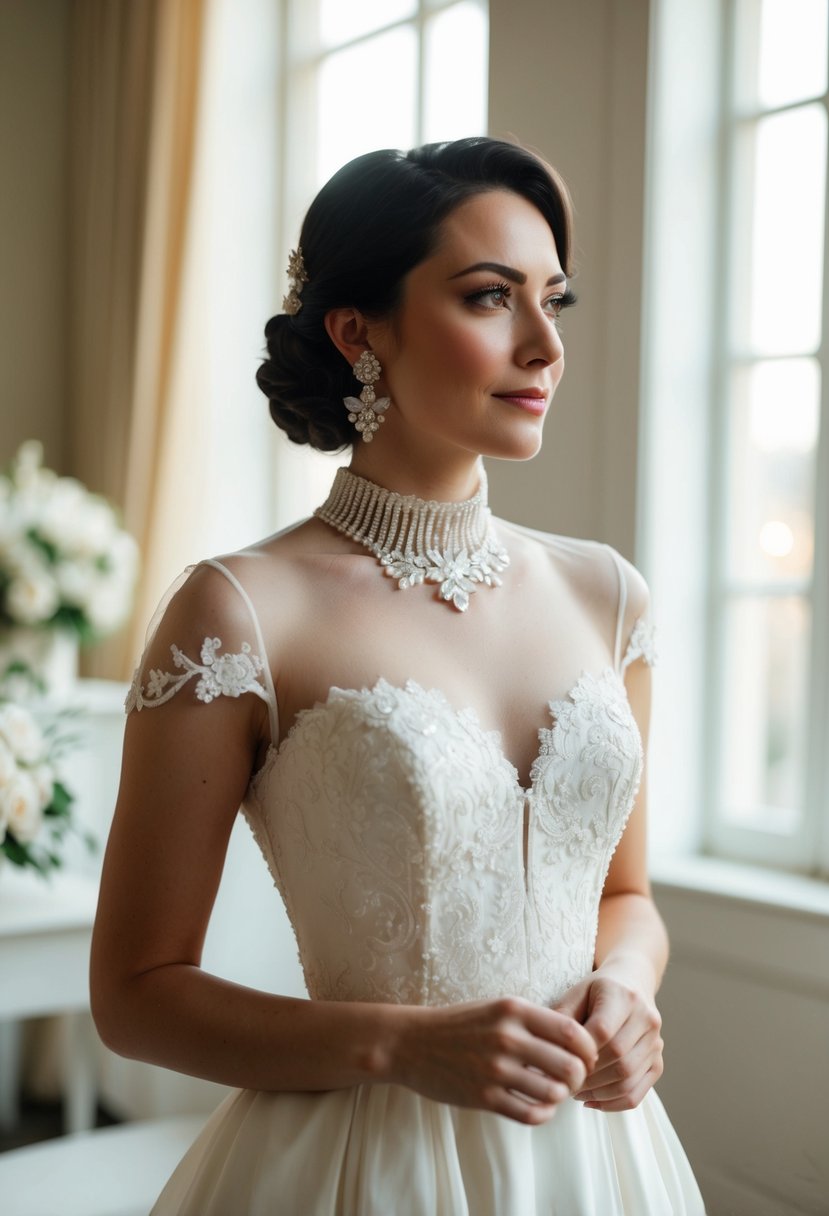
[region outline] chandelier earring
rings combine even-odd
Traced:
[[[390,398],[386,397],[378,399],[373,386],[380,376],[382,370],[378,358],[369,350],[365,350],[352,366],[353,375],[363,386],[359,398],[349,396],[344,398],[349,420],[362,435],[365,442],[371,442],[381,423],[385,421],[384,415],[390,404]]]

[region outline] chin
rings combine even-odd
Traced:
[[[527,429],[522,435],[516,432],[500,435],[498,441],[482,451],[482,455],[498,459],[517,461],[528,461],[535,457],[541,450],[543,437],[541,427],[536,427],[531,430]]]

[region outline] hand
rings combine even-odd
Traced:
[[[611,1112],[635,1108],[663,1073],[663,1044],[660,1034],[661,1017],[652,999],[639,989],[599,969],[586,979],[573,986],[556,1005],[555,1009],[578,1020],[591,1035],[598,1050],[598,1062],[574,1096],[590,1108]]]
[[[539,1124],[550,1120],[561,1102],[583,1086],[589,1071],[597,1065],[597,1052],[592,1036],[572,1017],[519,998],[508,998],[442,1007],[407,1009],[409,1015],[394,1047],[389,1076],[427,1097],[451,1104],[497,1112],[524,1124]]]

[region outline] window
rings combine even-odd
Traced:
[[[686,749],[700,759],[696,846],[703,852],[828,875],[829,753],[829,405],[827,398],[825,222],[826,218],[828,0],[701,0],[695,31],[675,0],[662,0],[657,45],[657,108],[653,116],[650,263],[652,342],[648,436],[654,484],[648,492],[650,515],[672,490],[677,500],[652,527],[651,547],[678,570],[680,588],[704,587],[702,599],[687,614],[684,643],[695,653],[699,675],[688,664],[678,685],[686,716],[674,718],[675,752]],[[680,62],[683,54],[699,74],[692,98],[691,71]],[[678,381],[684,371],[696,386],[689,396]],[[698,178],[680,160],[684,144]],[[667,517],[675,528],[670,553]],[[670,319],[656,317],[667,304]]]
[[[720,443],[715,492],[724,507],[711,576],[717,637],[710,654],[718,679],[715,722],[711,734],[710,840],[718,850],[766,856],[804,867],[815,861],[816,830],[827,792],[825,756],[829,727],[821,708],[825,670],[814,659],[825,650],[828,621],[818,614],[817,578],[825,578],[827,518],[817,516],[823,370],[824,246],[827,125],[827,0],[737,0],[727,12],[722,207],[728,288],[721,332],[717,386]],[[823,718],[821,733],[809,730]]]
[[[486,0],[365,0],[347,6],[339,0],[285,0],[281,157],[283,180],[280,286],[289,251],[296,245],[303,215],[318,189],[338,167],[361,153],[384,147],[407,148],[422,143],[486,132],[488,29]],[[327,494],[336,464],[347,461],[347,455],[332,457],[279,441],[276,516],[280,527],[309,512]]]

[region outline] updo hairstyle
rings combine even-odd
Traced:
[[[269,399],[271,417],[293,442],[325,451],[341,450],[356,438],[342,399],[359,391],[353,372],[324,329],[328,310],[352,306],[370,320],[390,319],[401,301],[404,276],[436,249],[441,222],[466,199],[488,191],[505,188],[525,198],[538,209],[550,226],[564,272],[571,274],[571,205],[565,186],[554,170],[523,148],[481,136],[427,145],[405,152],[389,149],[362,154],[337,171],[316,196],[306,215],[299,239],[308,278],[301,291],[301,308],[295,315],[275,314],[265,327],[268,356],[256,372],[257,383]]]

